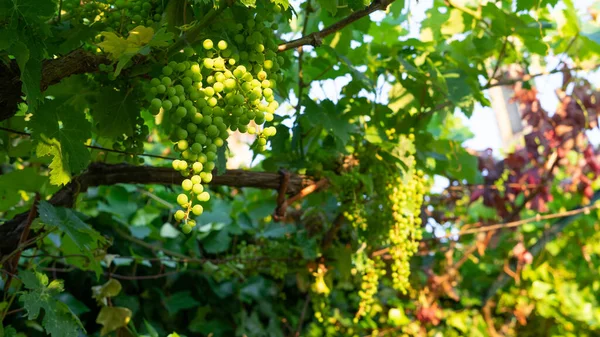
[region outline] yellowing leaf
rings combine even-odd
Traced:
[[[127,39],[127,42],[134,45],[141,46],[146,44],[151,41],[154,35],[154,31],[151,27],[138,26],[131,30]]]
[[[106,303],[106,297],[112,297],[117,296],[120,292],[122,288],[121,284],[118,280],[114,279],[110,279],[109,281],[102,285],[92,287],[93,297],[101,303]]]
[[[49,166],[50,170],[50,183],[54,185],[65,185],[71,180],[71,176],[70,172],[63,161],[61,149],[61,144],[55,139],[51,139],[46,142],[40,141],[37,146],[36,151],[38,157],[41,157],[49,155],[53,156],[52,162]]]
[[[143,46],[149,43],[152,39],[154,35],[154,30],[150,27],[139,26],[131,30],[127,39],[122,38],[111,32],[103,32],[100,34],[104,37],[104,41],[98,44],[105,52],[110,54],[112,59],[115,60],[119,59],[122,55],[135,55],[141,48]]]
[[[127,48],[128,42],[115,34],[111,32],[103,32],[100,34],[104,37],[104,41],[97,45],[102,48],[105,52],[110,54],[113,59],[117,59],[124,53]]]
[[[124,327],[128,324],[131,319],[132,313],[130,309],[122,307],[112,307],[105,306],[101,310],[97,317],[96,323],[103,325],[100,333],[103,336],[120,328]]]

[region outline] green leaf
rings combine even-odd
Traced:
[[[277,5],[282,6],[284,10],[288,10],[289,6],[289,0],[271,0],[271,2]]]
[[[108,138],[115,138],[124,134],[128,136],[133,135],[136,120],[139,115],[139,106],[130,91],[117,91],[110,87],[105,87],[100,89],[97,95],[96,102],[91,108],[91,113],[95,123],[97,123],[97,131],[100,136]]]
[[[335,16],[337,12],[338,8],[337,7],[337,0],[318,0],[319,4],[320,4],[321,8],[327,11],[333,16]]]
[[[200,303],[194,299],[189,291],[184,291],[175,293],[169,297],[164,300],[167,311],[172,315],[176,314],[182,310],[193,308],[199,305]]]
[[[231,238],[227,230],[223,229],[221,230],[215,231],[211,233],[205,238],[202,240],[204,249],[211,254],[224,252],[228,249],[231,242]]]
[[[104,306],[100,311],[96,319],[96,323],[100,324],[103,326],[100,333],[103,336],[120,328],[127,326],[127,325],[131,319],[132,313],[130,309],[122,307],[114,307]]]
[[[151,337],[159,337],[159,335],[155,328],[146,320],[144,318],[144,326],[145,326],[147,331],[150,336]]]
[[[33,131],[32,136],[38,142],[37,151],[38,156],[52,155],[54,157],[51,166],[51,184],[64,184],[69,181],[71,176],[86,168],[90,160],[90,153],[84,144],[91,135],[91,126],[83,111],[77,111],[64,99],[46,100],[33,115],[30,124]]]
[[[221,175],[225,173],[227,160],[226,155],[227,145],[227,141],[225,141],[223,146],[219,147],[217,150],[217,159],[216,161],[217,175]]]
[[[105,242],[106,240],[103,236],[81,220],[72,210],[53,206],[45,201],[41,201],[38,206],[38,211],[42,222],[49,226],[57,228],[71,238],[76,245],[82,250],[90,250],[99,242]]]
[[[247,7],[256,7],[256,0],[240,0],[241,3]]]
[[[42,324],[47,333],[54,337],[74,336],[78,336],[83,327],[80,321],[70,310],[66,304],[55,299],[55,296],[63,291],[63,286],[62,281],[56,280],[49,283],[46,275],[40,273],[28,271],[23,271],[20,275],[24,285],[28,291],[22,292],[19,298],[28,314],[28,319],[33,320],[38,317],[42,309],[44,310],[44,316]]]
[[[36,169],[31,167],[27,167],[21,170],[17,170],[0,175],[0,190],[6,189],[14,191],[21,190],[29,192],[39,192],[48,181],[47,177],[39,175]]]

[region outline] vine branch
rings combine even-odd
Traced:
[[[53,195],[49,202],[56,206],[73,207],[77,194],[85,191],[90,187],[104,185],[112,185],[121,183],[138,184],[180,184],[184,178],[180,173],[170,168],[163,167],[133,166],[126,164],[111,165],[99,163],[89,165],[88,170],[76,177],[68,184]],[[249,187],[279,190],[281,176],[277,173],[263,172],[256,172],[241,170],[228,170],[222,175],[215,175],[210,184],[214,186]],[[25,229],[29,212],[18,215],[0,226],[0,259],[4,256],[10,254],[19,247],[19,242],[21,235]],[[299,193],[302,189],[315,183],[310,177],[294,174],[290,174],[287,192],[291,195]]]
[[[329,35],[342,29],[356,21],[374,12],[381,10],[385,10],[388,6],[396,0],[374,0],[371,4],[362,10],[358,10],[341,20],[327,27],[320,31],[314,32],[291,41],[280,44],[278,48],[278,52],[281,52],[307,45],[311,45],[317,47],[321,45],[323,39]]]

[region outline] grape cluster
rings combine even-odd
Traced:
[[[90,0],[88,1],[65,1],[63,5],[64,9],[72,15],[74,19],[78,20],[86,24],[90,24],[96,22],[101,22],[107,25],[106,31],[114,31],[120,33],[124,33],[140,25],[147,26],[151,26],[161,21],[163,10],[162,1],[158,0],[108,0],[105,2]]]
[[[392,257],[391,274],[394,288],[399,291],[406,293],[409,283],[410,267],[409,262],[411,258],[418,250],[418,242],[421,238],[421,220],[420,215],[423,198],[427,188],[427,184],[424,178],[423,172],[419,170],[411,170],[411,172],[403,177],[398,176],[392,178],[385,188],[388,196],[387,203],[383,207],[388,211],[391,216],[390,220],[389,239],[389,253]]]
[[[162,14],[163,10],[162,5],[162,1],[156,0],[110,0],[106,1],[111,5],[111,10],[106,12],[106,22],[110,29],[121,33],[131,30],[137,26],[141,25],[149,27],[158,22],[162,19]]]
[[[116,138],[116,140],[113,144],[113,149],[119,151],[129,153],[124,158],[124,160],[132,164],[140,164],[144,163],[144,159],[137,156],[143,154],[144,150],[144,144],[149,134],[149,130],[148,126],[144,124],[143,118],[137,117],[135,124],[135,129],[132,135],[126,135],[124,134]]]
[[[378,310],[374,310],[375,296],[378,292],[379,280],[380,277],[386,275],[385,266],[379,257],[372,259],[364,256],[363,261],[361,286],[358,294],[360,298],[359,309],[354,318],[354,323],[358,323],[360,317],[365,316],[373,317]]]
[[[177,203],[184,208],[175,213],[176,221],[183,221],[182,230],[187,233],[191,231],[195,224],[189,214],[200,215],[203,211],[202,206],[193,201],[206,202],[210,197],[203,187],[212,180],[212,172],[215,167],[219,148],[223,147],[231,131],[239,131],[257,135],[256,150],[264,150],[268,138],[276,134],[274,126],[260,127],[263,123],[272,121],[278,105],[274,92],[283,59],[276,54],[277,46],[273,32],[274,27],[258,15],[249,19],[244,23],[229,27],[228,35],[233,37],[233,41],[205,39],[195,48],[187,47],[162,68],[160,75],[150,80],[146,87],[149,110],[154,115],[163,112],[175,127],[169,138],[174,142],[174,150],[180,154],[180,159],[173,161],[173,168],[186,177],[182,184],[184,192],[178,196]]]

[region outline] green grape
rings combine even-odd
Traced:
[[[187,140],[183,139],[177,143],[177,148],[181,151],[183,151],[187,149],[189,145]]]
[[[187,195],[182,193],[183,194],[179,194],[177,198],[177,202],[180,206],[185,207],[188,203],[188,197]]]
[[[187,114],[187,109],[184,107],[181,106],[177,108],[175,112],[175,116],[182,118],[186,116]],[[178,97],[173,97],[176,98]]]
[[[156,98],[153,98],[151,102],[151,107],[156,109],[160,109],[162,106],[162,101],[160,99]]]
[[[188,223],[184,224],[183,224],[181,228],[182,228],[182,232],[186,234],[187,234],[191,233],[192,229],[192,226]]]
[[[173,104],[170,100],[166,100],[162,101],[162,106],[164,110],[168,111],[172,108]]]
[[[209,200],[210,200],[210,195],[209,193],[205,191],[197,195],[197,197],[198,201],[205,202]]]
[[[187,139],[188,135],[188,132],[185,130],[181,128],[179,128],[175,131],[176,141],[183,140]]]
[[[183,210],[179,210],[175,212],[174,219],[175,217],[176,221],[180,221],[184,219],[185,217],[186,216],[184,211]]]
[[[171,67],[167,66],[166,66],[162,68],[162,72],[165,76],[169,76],[173,73],[173,69]],[[169,84],[164,84],[167,85]]]
[[[182,188],[186,191],[190,191],[192,189],[193,185],[192,181],[189,179],[185,179],[182,183]]]
[[[202,214],[203,212],[203,207],[201,205],[197,204],[192,207],[192,211],[194,215],[198,216]]]
[[[203,48],[207,50],[212,49],[213,47],[213,41],[209,39],[205,39],[207,40],[204,40],[203,44]]]
[[[198,195],[204,191],[204,186],[199,183],[197,183],[193,185],[192,190],[194,194]]]
[[[224,50],[227,49],[228,45],[226,41],[222,40],[220,40],[217,45],[217,46],[220,50]]]

